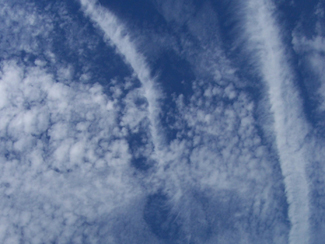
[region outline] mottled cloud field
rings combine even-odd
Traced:
[[[69,243],[158,243],[198,243],[320,244],[325,236],[325,169],[324,162],[325,74],[324,3],[314,1],[308,11],[299,1],[281,2],[249,0],[226,3],[222,1],[140,1],[136,7],[132,1],[39,1],[0,0],[0,243],[8,244]],[[293,20],[286,16],[288,10],[295,11]]]

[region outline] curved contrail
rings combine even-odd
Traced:
[[[164,139],[162,135],[159,131],[160,127],[159,122],[159,117],[160,109],[158,102],[162,95],[158,90],[154,77],[151,77],[150,71],[143,55],[137,52],[136,46],[134,44],[130,39],[129,35],[127,35],[127,31],[123,24],[119,21],[115,15],[108,10],[98,5],[96,1],[86,0],[79,0],[82,6],[85,14],[104,32],[105,36],[108,40],[110,45],[116,47],[117,51],[131,67],[142,84],[143,88],[143,92],[148,102],[148,117],[151,123],[150,130],[155,149],[156,157],[158,161],[162,157],[161,153],[164,143]]]

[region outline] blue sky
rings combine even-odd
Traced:
[[[107,243],[112,244],[137,243],[170,244],[232,243],[321,244],[325,236],[325,167],[324,163],[325,73],[325,7],[322,1],[293,1],[250,0],[229,2],[221,0],[156,0],[122,1],[108,0],[42,1],[0,0],[0,243],[10,244],[67,243]]]

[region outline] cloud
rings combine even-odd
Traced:
[[[312,108],[310,112],[312,117],[313,135],[312,139],[310,140],[307,170],[309,180],[310,192],[310,203],[311,215],[310,219],[311,229],[313,234],[311,239],[312,243],[319,243],[323,237],[324,229],[324,212],[321,207],[324,197],[323,189],[324,185],[323,167],[324,150],[322,149],[324,145],[324,138],[323,133],[324,125],[323,121],[324,115],[324,86],[325,82],[324,78],[324,59],[323,55],[325,50],[324,35],[324,29],[322,25],[324,19],[323,8],[320,1],[319,3],[315,8],[315,12],[313,16],[316,20],[314,26],[308,30],[313,32],[312,36],[308,35],[306,30],[301,27],[301,23],[298,23],[292,34],[292,44],[299,60],[299,67],[304,75],[303,80],[308,98],[312,104]]]
[[[136,38],[140,30],[132,30],[109,10],[94,1],[81,0],[81,14],[70,11],[66,5],[55,4],[38,20],[37,5],[31,5],[30,9],[22,12],[25,17],[36,16],[35,26],[26,23],[18,16],[7,13],[7,23],[0,27],[10,33],[17,17],[18,30],[29,29],[24,38],[17,35],[16,44],[1,63],[0,88],[0,193],[2,198],[0,220],[0,242],[7,243],[55,243],[288,243],[289,230],[292,243],[301,235],[303,242],[308,228],[310,192],[321,190],[321,184],[309,191],[304,168],[312,156],[309,152],[311,143],[304,139],[311,134],[299,106],[301,100],[293,86],[294,75],[289,67],[276,23],[266,3],[247,2],[243,4],[243,16],[250,15],[245,21],[249,49],[254,59],[259,76],[268,84],[270,101],[274,117],[277,152],[272,151],[271,139],[265,140],[256,118],[256,101],[245,80],[239,79],[240,69],[228,59],[220,38],[210,40],[211,34],[202,29],[206,26],[218,25],[216,12],[206,3],[193,15],[196,6],[179,1],[176,10],[166,8],[171,3],[161,6],[166,19],[180,26],[186,24],[188,29],[175,28],[170,35],[181,43],[179,49],[172,43],[167,44],[178,59],[186,61],[193,74],[187,81],[192,90],[188,93],[180,88],[178,93],[164,95],[166,82],[160,77],[152,76],[150,51],[143,55],[141,38]],[[53,27],[37,34],[38,40],[48,40],[47,45],[33,48],[34,43],[28,41],[45,19]],[[289,224],[281,171],[277,167],[280,160],[290,207]],[[183,5],[190,6],[185,17],[175,14]],[[61,37],[62,51],[51,44],[57,35]],[[23,46],[28,58],[17,56],[19,46]],[[169,117],[168,125],[162,124],[162,118],[167,113]],[[168,129],[175,131],[175,136],[167,140]],[[172,103],[171,109],[165,112],[163,104]],[[6,3],[7,9],[11,11],[19,7]],[[89,18],[101,32],[92,29]],[[111,73],[103,73],[105,69],[119,70]],[[101,57],[93,60],[91,53]],[[308,178],[318,179],[309,172]],[[99,40],[104,37],[107,47]],[[166,102],[166,97],[174,99]]]
[[[105,36],[110,44],[116,47],[117,52],[125,58],[126,63],[129,64],[142,84],[142,92],[148,103],[148,116],[150,123],[150,130],[155,149],[156,157],[156,161],[161,161],[162,157],[161,151],[165,143],[163,136],[160,132],[161,128],[158,117],[160,113],[159,101],[162,97],[155,81],[150,75],[150,71],[144,57],[138,52],[134,43],[131,39],[122,23],[108,10],[101,7],[93,1],[81,0],[81,4],[86,15],[88,15],[93,22],[104,32]]]
[[[143,189],[136,178],[132,164],[137,154],[131,150],[128,138],[140,128],[148,131],[146,99],[138,85],[136,78],[119,66],[124,73],[118,77],[111,76],[105,77],[105,87],[99,84],[102,74],[95,76],[92,69],[95,65],[100,71],[100,64],[87,59],[88,51],[97,46],[96,38],[88,37],[76,42],[72,42],[77,35],[81,35],[76,21],[70,19],[64,6],[50,5],[42,16],[38,14],[37,7],[33,4],[27,6],[7,2],[2,9],[6,20],[2,23],[1,28],[10,34],[17,33],[11,40],[12,46],[8,49],[3,38],[0,48],[2,55],[0,82],[0,129],[0,164],[1,170],[0,185],[1,200],[0,207],[4,212],[0,215],[0,243],[42,243],[46,242],[75,243],[102,243],[110,236],[110,243],[119,243],[128,242],[130,233],[143,243],[155,242],[155,238],[147,228],[140,215],[143,204]],[[52,41],[59,32],[63,40],[61,48],[68,47],[69,55],[73,55],[76,50],[82,58],[68,62]],[[148,158],[152,154],[150,146],[151,138],[147,137],[148,146],[137,150]],[[117,61],[113,56],[110,65],[104,69],[113,69]],[[70,28],[69,35],[62,34],[60,27]],[[61,18],[54,18],[51,11],[60,13]],[[36,18],[30,23],[24,19]],[[111,51],[102,47],[100,51]],[[126,216],[128,212],[133,212],[132,216]],[[52,28],[45,28],[49,22]],[[87,28],[87,34],[93,33]],[[124,226],[129,221],[129,228]],[[127,206],[133,204],[132,210]],[[54,28],[61,24],[59,29]]]
[[[2,234],[0,238],[2,243],[14,243],[19,240],[18,229],[24,233],[24,238],[32,243],[39,243],[47,241],[54,241],[61,236],[61,241],[67,242],[79,226],[81,218],[91,221],[128,202],[139,193],[136,184],[132,179],[129,164],[131,157],[123,129],[119,129],[116,118],[118,110],[112,109],[110,105],[113,101],[103,94],[102,87],[97,84],[91,85],[84,85],[73,83],[67,85],[55,82],[54,77],[41,67],[22,67],[13,62],[2,62],[1,85],[1,92],[7,96],[1,96],[1,171],[2,213],[0,219],[2,226]]]
[[[287,243],[289,225],[286,220],[285,203],[281,199],[283,192],[281,188],[282,177],[274,170],[278,162],[273,159],[268,147],[259,135],[254,115],[256,105],[248,92],[243,89],[245,83],[236,76],[236,70],[227,59],[217,41],[205,46],[205,50],[201,49],[203,45],[196,48],[184,45],[181,53],[175,53],[190,62],[191,66],[195,71],[196,80],[189,80],[193,89],[193,94],[182,94],[174,100],[177,108],[173,114],[175,122],[171,127],[177,131],[176,135],[164,152],[164,160],[152,175],[144,180],[162,200],[147,205],[150,210],[152,204],[158,208],[162,205],[172,209],[166,215],[177,216],[177,223],[174,229],[167,230],[160,226],[153,227],[172,235],[174,230],[178,230],[193,241],[211,243],[226,241],[231,235],[236,243],[257,240],[261,243],[266,242]],[[208,222],[206,229],[202,228],[203,233],[210,228],[213,234],[209,236],[199,235],[190,235],[197,220],[186,217],[192,213],[193,209],[184,207],[188,202],[194,201],[194,194],[207,194],[207,201],[211,206],[211,213],[204,209],[197,218]],[[225,216],[218,212],[217,208],[224,208],[223,204],[232,206],[237,209]],[[231,203],[226,197],[224,203],[217,202],[220,197],[228,194],[238,199]],[[271,223],[269,217],[274,215],[280,207],[283,215]],[[235,222],[242,223],[235,226],[231,233],[219,226],[234,226]],[[188,43],[191,39],[186,39],[187,33],[179,33]],[[260,229],[260,234],[255,233],[260,226],[270,226]],[[209,220],[206,215],[214,216],[214,221]],[[167,225],[173,220],[165,219]],[[200,21],[200,17],[191,22]],[[197,209],[202,208],[198,202]],[[165,80],[159,80],[163,85]],[[226,219],[232,219],[228,224]],[[249,222],[253,217],[254,221]],[[237,200],[243,204],[238,204]]]
[[[292,226],[290,233],[290,243],[308,243],[310,238],[309,217],[310,219],[309,184],[305,169],[309,163],[309,154],[310,146],[306,138],[311,132],[304,115],[302,108],[302,102],[298,91],[295,86],[295,75],[290,66],[284,44],[282,43],[280,31],[275,14],[276,9],[271,2],[265,1],[260,2],[254,1],[249,1],[243,5],[244,11],[243,10],[244,27],[246,36],[249,40],[248,47],[250,51],[252,51],[256,61],[256,67],[268,89],[271,108],[274,118],[274,129],[276,137],[276,143],[281,163],[281,168],[284,178],[289,206],[289,215]]]
[[[286,243],[288,226],[284,215],[270,224],[268,216],[274,215],[277,208],[284,208],[277,197],[281,194],[281,180],[278,176],[273,178],[275,173],[272,168],[277,162],[272,161],[266,147],[262,143],[257,131],[253,115],[254,103],[246,92],[239,88],[244,84],[235,76],[235,70],[222,55],[222,51],[218,45],[211,44],[211,48],[202,53],[197,51],[194,60],[192,55],[195,50],[185,49],[184,55],[197,70],[197,80],[193,82],[194,94],[188,98],[189,104],[182,99],[189,94],[179,96],[175,101],[177,105],[175,127],[178,131],[176,139],[171,141],[168,145],[164,144],[162,158],[159,164],[147,175],[142,180],[150,193],[146,201],[145,211],[150,211],[145,219],[152,232],[159,232],[160,238],[169,240],[175,231],[181,233],[177,238],[200,242],[204,241],[213,243],[227,239],[231,234],[238,243],[243,237],[247,242],[258,238],[259,242],[272,240],[278,243]],[[138,58],[141,65],[142,54],[134,52],[136,45],[128,42],[128,32],[108,10],[85,1],[83,5],[86,13],[90,15],[113,43],[134,69],[136,73],[143,69],[131,63]],[[202,233],[207,232],[211,227],[213,235],[190,235],[195,225],[196,218],[187,218],[194,210],[195,206],[200,209],[197,218],[208,223],[206,227],[202,227]],[[218,203],[221,194],[228,194],[237,199],[232,206],[237,209],[224,216],[215,212],[217,208],[224,208],[229,203],[230,199]],[[208,193],[207,200],[212,207],[209,211],[199,204],[183,209],[184,204],[193,201],[194,195],[198,192],[203,195]],[[149,220],[152,216],[169,215],[162,221],[166,223],[153,223]],[[227,232],[227,228],[220,230],[217,226],[235,225],[236,222],[240,223],[232,233]],[[257,227],[261,222],[270,228],[262,228],[260,236],[255,232]],[[251,210],[256,221],[249,222]],[[214,220],[207,220],[210,214],[215,216]],[[206,73],[214,79],[206,79]],[[150,67],[146,65],[146,72],[149,73]],[[228,218],[233,219],[226,224]],[[176,223],[172,225],[174,217]],[[151,121],[158,120],[152,117]],[[125,48],[131,46],[131,50]],[[151,100],[147,98],[149,105]]]

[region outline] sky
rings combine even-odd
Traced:
[[[325,4],[322,0],[232,0],[69,0],[0,0],[0,244],[144,244],[322,244],[325,237]]]

